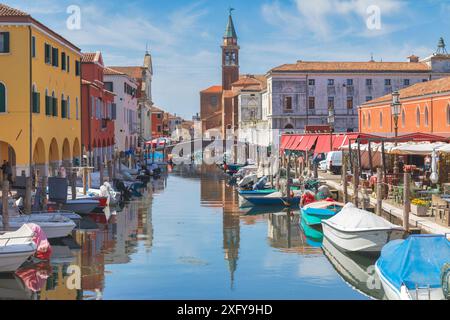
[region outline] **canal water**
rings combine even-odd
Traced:
[[[83,221],[72,237],[52,242],[53,256],[51,263],[25,266],[12,275],[0,275],[0,299],[39,299],[43,300],[108,299],[287,299],[382,299],[384,295],[373,269],[373,259],[346,255],[328,243],[322,244],[319,230],[302,230],[301,217],[298,211],[287,212],[280,208],[246,211],[238,209],[238,196],[232,187],[227,186],[226,177],[215,168],[197,167],[179,167],[166,176],[151,182],[144,198],[125,205],[122,210],[91,216]]]

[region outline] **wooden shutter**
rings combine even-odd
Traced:
[[[6,32],[2,35],[4,35],[4,51],[5,53],[9,53],[10,51],[10,33],[8,32]]]

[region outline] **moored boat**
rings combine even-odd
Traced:
[[[250,206],[281,206],[290,207],[294,206],[299,205],[300,201],[300,195],[296,194],[292,197],[283,196],[281,192],[274,192],[267,195],[259,196],[251,195],[243,196]]]
[[[61,215],[55,214],[31,214],[29,215],[12,216],[8,218],[7,231],[13,231],[18,230],[25,224],[29,223],[33,223],[37,225],[42,228],[48,239],[52,239],[65,237],[71,234],[72,230],[76,227],[76,224],[70,219]],[[0,218],[0,223],[3,229],[5,227],[3,219],[4,218]]]
[[[385,246],[382,251],[381,255],[376,264],[376,270],[387,296],[391,300],[441,300],[446,299],[443,287],[443,274],[445,274],[444,266],[450,262],[450,242],[444,235],[412,235],[408,239],[393,241]]]
[[[10,232],[0,235],[0,273],[7,272],[14,272],[29,258],[35,254],[36,250],[36,245],[33,241],[34,232],[27,225],[23,225],[20,229],[14,232]]]
[[[62,210],[72,211],[82,215],[89,214],[95,210],[99,205],[99,201],[97,200],[85,199],[78,199],[74,200],[67,200],[62,206]]]
[[[340,213],[329,219],[322,221],[324,236],[341,249],[346,251],[375,254],[379,254],[384,245],[393,240],[402,239],[404,235],[404,229],[391,223],[372,213],[356,208],[353,204],[349,203],[342,209]]]
[[[312,226],[320,226],[322,221],[322,220],[326,220],[331,218],[341,211],[345,205],[342,203],[331,201],[318,201],[320,202],[315,202],[307,205],[301,208],[302,217],[307,225]]]

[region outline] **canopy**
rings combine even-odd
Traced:
[[[425,143],[415,144],[409,143],[405,143],[393,148],[390,151],[391,154],[406,155],[430,155],[432,154],[434,150],[438,150],[442,147],[446,146],[448,144],[444,143]]]
[[[308,151],[312,149],[318,138],[318,136],[316,135],[312,135],[310,136],[304,136],[302,140],[298,146],[296,148],[297,151]]]
[[[444,265],[450,262],[450,242],[444,235],[414,235],[405,240],[398,240],[390,242],[383,248],[380,259],[378,260],[377,265],[383,276],[399,290],[404,283],[407,288],[415,290],[416,286],[425,287],[437,288],[441,287],[441,271]]]
[[[354,232],[372,230],[380,230],[401,229],[401,228],[370,212],[359,209],[353,205],[354,204],[349,203],[342,209],[340,213],[325,222],[330,225],[339,230],[350,232]]]

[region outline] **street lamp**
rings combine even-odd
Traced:
[[[397,146],[398,130],[398,123],[400,112],[401,106],[400,99],[400,95],[398,91],[396,91],[392,93],[392,97],[391,112],[394,122],[394,128],[395,146]],[[399,156],[395,155],[394,162],[394,175],[395,175],[399,174],[398,157]]]
[[[327,119],[330,129],[330,152],[333,151],[333,131],[334,127],[335,119],[334,109],[333,108],[329,108],[329,110],[328,119]]]

